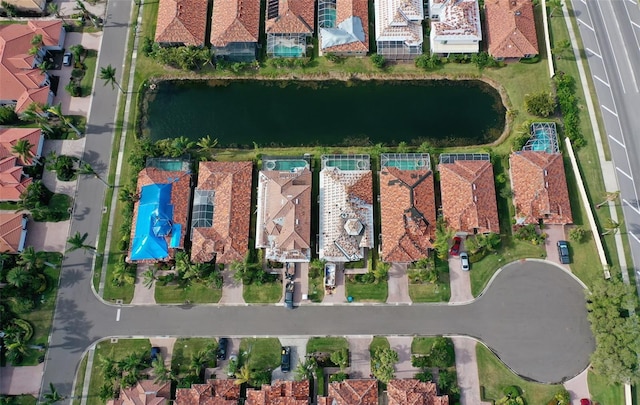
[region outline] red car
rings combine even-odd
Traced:
[[[454,237],[453,242],[454,242],[452,247],[450,248],[449,255],[452,256],[457,256],[459,255],[461,243],[462,239],[459,237]]]
[[[590,405],[593,403],[588,399],[584,398],[580,400],[580,405]]]

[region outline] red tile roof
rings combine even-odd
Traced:
[[[328,393],[327,398],[329,399],[328,403],[334,403],[337,405],[378,405],[378,387],[377,380],[371,379],[366,380],[346,380],[342,382],[333,382],[328,385]]]
[[[439,163],[443,215],[449,226],[455,230],[471,233],[475,230],[479,233],[500,233],[495,190],[495,186],[491,162],[487,160],[455,160],[454,163]]]
[[[516,210],[516,219],[523,219],[525,224],[537,224],[541,218],[545,224],[567,224],[572,223],[572,216],[564,167],[562,155],[558,153],[552,153],[529,151],[513,152],[510,156],[510,170],[514,203]]]
[[[237,405],[240,394],[240,385],[236,384],[234,380],[229,379],[227,380],[209,380],[204,384],[192,384],[191,388],[180,388],[176,390],[176,396],[175,405]]]
[[[31,44],[31,39],[36,35],[42,35],[44,46],[58,46],[63,30],[62,20],[31,20],[26,24],[12,24],[0,27],[0,100],[17,100],[16,111],[21,112],[32,102],[47,103],[50,90],[48,86],[44,86],[46,77],[38,68],[34,68],[34,56],[28,54]]]
[[[421,382],[415,379],[404,379],[402,380],[391,380],[387,385],[387,393],[388,405],[448,405],[449,401],[448,396],[438,396],[436,384],[431,382]]]
[[[386,262],[413,262],[427,256],[435,236],[436,213],[433,172],[429,170],[401,170],[395,167],[384,167],[380,173],[380,197],[382,238],[381,253],[382,260]]]
[[[155,41],[161,43],[173,43],[196,46],[202,46],[205,42],[205,34],[207,19],[207,0],[159,0],[156,30],[155,37]]]
[[[0,213],[0,253],[19,253],[21,249],[20,245],[23,238],[23,231],[26,235],[26,217],[19,213]]]
[[[24,174],[22,166],[18,166],[18,160],[15,156],[11,156],[4,159],[0,160],[0,201],[19,201],[22,194],[26,189],[28,185],[32,183],[32,179]]]
[[[215,0],[213,6],[211,34],[211,44],[216,47],[224,47],[231,43],[240,42],[258,42],[259,36],[260,8],[260,0]]]
[[[251,215],[251,191],[252,185],[253,163],[249,161],[243,162],[200,162],[197,189],[202,190],[215,190],[214,201],[213,226],[209,228],[193,228],[191,258],[192,262],[210,262],[214,257],[217,263],[229,263],[235,260],[243,260],[248,251],[250,219]]]
[[[531,0],[485,0],[485,22],[489,54],[496,58],[522,58],[528,55],[535,55],[539,53],[533,7]]]
[[[152,380],[143,380],[137,382],[134,386],[126,388],[121,388],[119,399],[107,401],[107,405],[165,405],[171,394],[171,383],[169,382],[155,384]]]
[[[280,0],[278,14],[275,18],[266,19],[265,28],[267,34],[275,34],[298,33],[312,34],[314,25],[315,0]]]
[[[308,380],[298,382],[294,381],[286,381],[276,380],[270,385],[263,385],[260,390],[251,389],[247,389],[245,405],[309,405],[310,385]]]
[[[18,158],[18,164],[23,165],[29,165],[33,163],[33,159],[28,159],[28,162],[23,162],[19,155],[13,152],[13,148],[19,140],[27,140],[32,146],[30,149],[33,157],[38,157],[38,154],[42,152],[37,150],[42,140],[42,131],[38,128],[0,128],[0,160],[10,156],[14,156]]]
[[[337,45],[329,47],[322,47],[322,35],[319,36],[320,45],[324,53],[360,52],[367,53],[369,49],[369,38],[368,1],[366,0],[336,0],[336,26],[351,17],[359,17],[362,23],[362,28],[364,32],[364,41],[356,41],[345,44]]]
[[[142,170],[138,175],[137,188],[137,194],[141,196],[142,187],[152,184],[172,184],[171,191],[171,198],[170,202],[173,206],[173,223],[181,225],[182,230],[177,248],[169,248],[169,254],[172,259],[174,257],[176,249],[183,249],[185,236],[187,229],[186,225],[190,208],[191,184],[191,177],[188,172],[180,171],[167,171],[153,167],[149,167]],[[139,203],[134,204],[133,220],[131,234],[131,240],[133,241],[135,235]],[[171,246],[172,235],[166,236],[167,246]],[[159,260],[141,260],[135,262],[156,262]],[[132,242],[130,249],[134,246]]]

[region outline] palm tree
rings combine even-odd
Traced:
[[[96,248],[90,245],[84,244],[88,236],[88,233],[84,233],[82,236],[78,231],[73,236],[68,239],[67,243],[72,246],[66,252],[71,252],[80,249],[94,253],[96,250]]]
[[[72,53],[77,62],[82,62],[83,60],[83,55],[84,57],[86,51],[82,44],[75,44],[77,45],[72,45],[69,49]]]
[[[620,191],[616,191],[612,192],[608,192],[606,195],[605,200],[595,206],[596,208],[597,209],[611,201],[615,201],[619,196],[620,195]]]
[[[208,359],[207,353],[204,351],[199,351],[191,355],[190,364],[190,368],[193,374],[198,376],[202,373],[205,363],[207,363]]]
[[[101,367],[103,375],[106,380],[112,380],[121,375],[121,370],[120,372],[118,363],[114,360],[112,355],[104,356],[100,355],[98,359],[100,368]]]
[[[91,21],[95,28],[99,28],[96,22],[95,21],[94,17],[86,8],[84,4],[81,0],[76,0],[76,8],[82,12],[84,19],[88,19]]]
[[[552,54],[556,55],[557,59],[561,59],[564,57],[572,54],[572,49],[571,42],[568,40],[560,40],[562,41],[558,41],[552,49]]]
[[[59,118],[65,125],[69,127],[76,132],[77,136],[79,137],[82,135],[80,131],[74,126],[71,120],[62,113],[61,108],[61,103],[56,104],[58,105],[48,107],[45,111]]]
[[[101,401],[106,402],[110,399],[114,398],[114,392],[113,385],[109,382],[105,382],[99,389],[98,393],[98,397],[99,397]]]
[[[143,285],[148,288],[150,289],[153,285],[153,284],[156,279],[155,275],[155,271],[152,269],[148,269],[142,273],[143,279]]]
[[[48,11],[50,14],[54,14],[56,18],[60,18],[62,20],[63,24],[66,24],[66,22],[62,15],[60,13],[60,9],[58,4],[54,2],[50,2],[47,7]]]
[[[26,164],[33,158],[33,154],[30,150],[35,146],[26,139],[19,139],[12,147],[12,152],[18,155],[24,164]]]
[[[116,79],[116,69],[109,65],[108,66],[100,68],[100,79],[104,80],[104,85],[111,84],[113,90],[114,85],[118,87],[123,94],[124,91],[119,84]]]
[[[547,0],[546,4],[549,8],[550,10],[549,17],[553,17],[554,12],[562,8],[562,1],[560,0]]]
[[[190,151],[196,144],[196,143],[190,140],[184,136],[179,136],[181,137],[174,138],[171,143],[171,153],[172,157],[177,157],[182,155]]]
[[[43,396],[45,400],[44,403],[46,405],[50,405],[63,400],[67,398],[60,395],[52,383],[50,383],[50,392],[45,394]]]
[[[29,246],[21,252],[17,261],[17,264],[24,266],[27,271],[32,271],[37,268],[41,267],[44,261],[40,255],[34,250],[33,246]]]
[[[6,276],[6,281],[7,283],[16,287],[21,288],[27,285],[32,281],[33,277],[25,268],[21,267],[15,267],[8,272]]]
[[[201,150],[205,155],[211,156],[218,143],[218,139],[211,139],[210,135],[201,138],[196,144]]]
[[[120,368],[125,372],[132,373],[136,373],[144,367],[141,357],[138,353],[132,353],[127,356],[119,362]]]
[[[112,274],[112,280],[114,284],[120,286],[126,284],[133,285],[135,282],[135,276],[129,269],[125,262],[121,261],[122,262],[117,263]]]
[[[155,375],[154,383],[158,384],[159,383],[163,383],[167,381],[172,380],[175,378],[172,371],[166,365],[164,361],[159,354],[156,359],[152,363],[153,371],[154,377]]]
[[[99,180],[108,187],[112,188],[114,186],[109,184],[97,174],[93,168],[89,163],[83,162],[83,163],[79,168],[77,172],[79,174],[88,175],[92,175]]]
[[[600,235],[603,236],[610,234],[616,234],[619,230],[621,223],[619,223],[610,218],[607,218],[607,219],[604,226],[605,232]]]
[[[246,364],[238,370],[235,374],[236,378],[235,383],[236,385],[240,385],[249,382],[253,376],[253,372],[252,372],[247,364]]]
[[[258,263],[254,263],[250,261],[250,254],[248,253],[242,261],[238,260],[232,261],[230,268],[234,272],[233,276],[236,281],[241,281],[244,274],[260,269],[261,265]]]
[[[296,381],[308,380],[314,377],[318,369],[317,362],[315,357],[307,357],[304,362],[299,362],[294,371]]]

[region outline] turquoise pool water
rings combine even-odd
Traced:
[[[170,171],[180,171],[184,170],[182,161],[170,160],[158,159],[154,159],[149,162],[149,166],[158,168],[163,170]]]
[[[274,56],[279,57],[301,57],[304,55],[304,51],[303,47],[299,46],[293,47],[289,47],[281,45],[274,45]]]
[[[548,133],[543,129],[538,129],[535,131],[534,138],[530,142],[530,147],[532,151],[545,151],[551,153],[553,148],[552,147],[551,137],[554,135]]]
[[[263,166],[265,169],[281,171],[292,171],[298,168],[303,168],[307,166],[307,162],[303,160],[268,160],[263,163]]]

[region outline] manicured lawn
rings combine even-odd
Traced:
[[[117,343],[111,343],[109,340],[99,343],[96,347],[92,369],[87,402],[88,405],[105,405],[100,399],[98,395],[100,387],[105,383],[105,381],[100,364],[100,357],[108,357],[117,361],[121,360],[132,353],[142,353],[150,351],[151,347],[148,339],[119,339]]]
[[[272,283],[265,283],[261,285],[253,284],[243,286],[243,296],[246,303],[275,303],[279,302],[282,296],[282,282],[277,281]]]
[[[318,277],[314,277],[308,276],[308,298],[313,302],[322,302],[325,293],[324,286],[323,276],[319,275]]]
[[[120,299],[125,303],[130,303],[133,297],[134,291],[134,285],[129,284],[125,284],[121,286],[116,286],[112,281],[112,273],[117,262],[121,260],[121,253],[117,251],[116,242],[120,239],[115,231],[112,240],[112,249],[109,254],[106,279],[105,282],[103,298],[106,300],[114,301]],[[100,277],[99,277],[101,268],[98,268],[95,273],[94,282],[96,285],[96,291],[98,291],[97,285],[99,285]],[[113,229],[117,229],[115,225]],[[116,221],[118,217],[116,214]]]
[[[11,397],[13,398],[13,402],[11,402],[15,405],[36,405],[37,401],[37,400],[34,396],[24,394],[26,395],[22,395]]]
[[[614,385],[610,384],[605,378],[589,370],[588,375],[588,381],[589,391],[592,400],[602,405],[617,404],[624,404],[624,390],[623,386],[618,384]]]
[[[278,367],[281,361],[281,344],[278,338],[245,338],[241,340],[239,352],[244,355],[246,352],[246,357],[244,357],[248,363],[250,369],[255,370],[272,370]]]
[[[181,338],[175,341],[171,362],[171,366],[172,370],[177,371],[178,376],[186,376],[190,371],[190,363],[192,355],[206,348],[207,345],[213,342],[217,343],[217,339],[211,338]],[[215,366],[215,364],[211,364],[210,366]]]
[[[543,258],[547,256],[544,247],[540,246],[535,246],[530,243],[517,240],[510,238],[503,238],[502,246],[493,254],[488,255],[478,262],[472,263],[470,273],[472,293],[476,298],[483,290],[495,272],[500,268],[511,262],[524,258]]]
[[[413,302],[448,302],[451,294],[449,269],[447,261],[440,260],[436,260],[436,266],[438,266],[439,271],[438,282],[431,284],[432,283],[413,284],[410,279],[409,290],[409,295]]]
[[[387,282],[369,283],[362,283],[352,280],[353,275],[346,278],[346,295],[353,297],[354,301],[367,302],[386,302],[388,291],[388,287]]]
[[[504,396],[502,390],[507,386],[514,385],[519,387],[523,393],[523,397],[527,404],[537,404],[541,405],[545,404],[552,399],[555,394],[563,389],[562,385],[558,384],[542,384],[528,381],[521,378],[509,370],[491,351],[481,344],[477,344],[476,349],[480,384],[484,389],[485,400],[491,400],[496,401]]]
[[[372,353],[377,349],[386,348],[390,348],[390,345],[386,337],[382,336],[374,336],[374,337],[370,345],[370,352]]]
[[[222,293],[222,289],[211,288],[201,283],[195,282],[186,287],[181,287],[177,285],[171,285],[161,286],[156,283],[155,292],[155,299],[158,304],[185,303],[187,300],[191,303],[197,304],[204,303],[216,303],[220,300]]]
[[[307,344],[306,351],[308,353],[313,353],[317,352],[330,353],[337,351],[341,349],[349,349],[348,341],[342,337],[313,337],[309,339]]]
[[[97,50],[89,49],[85,58],[84,63],[86,67],[86,72],[80,83],[81,87],[82,97],[91,96],[93,83],[96,69],[97,57]]]
[[[436,337],[414,337],[412,341],[411,349],[411,353],[413,354],[428,355],[430,352],[432,347],[436,340]]]
[[[85,354],[82,359],[79,365],[78,370],[76,377],[75,388],[73,395],[74,398],[71,405],[78,405],[81,403],[81,399],[85,377],[86,370],[88,358],[89,357]]]

